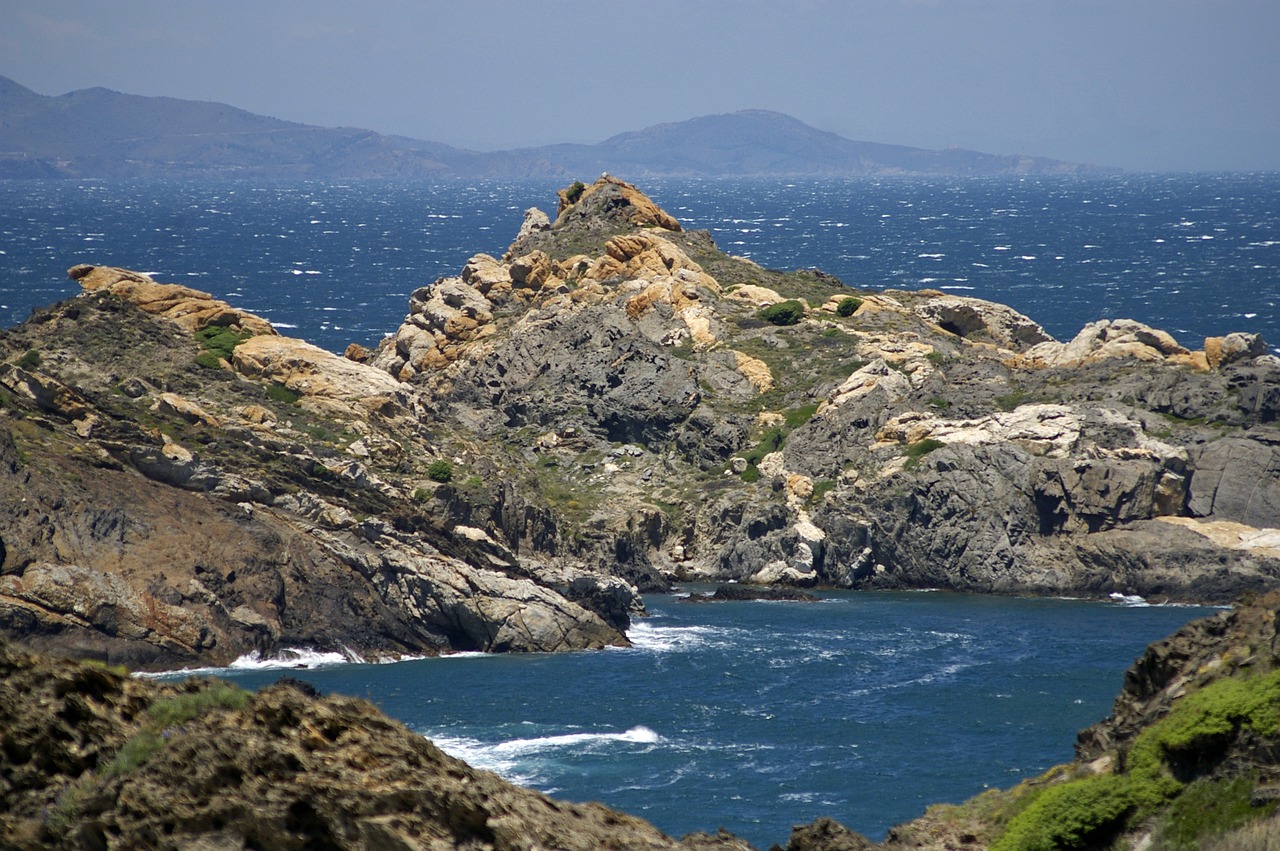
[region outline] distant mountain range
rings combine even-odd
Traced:
[[[56,96],[41,95],[0,76],[0,178],[129,177],[248,177],[393,178],[518,177],[591,178],[605,171],[633,179],[657,176],[790,176],[1070,174],[1110,171],[1099,167],[1019,155],[995,155],[954,148],[940,151],[850,140],[773,111],[749,110],[659,125],[617,135],[597,144],[561,144],[494,152],[479,152],[356,128],[328,128],[278,120],[218,103],[124,94],[98,87]]]

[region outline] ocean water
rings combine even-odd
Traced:
[[[1032,317],[1059,339],[1070,339],[1089,320],[1130,317],[1169,331],[1189,348],[1199,348],[1204,337],[1236,331],[1260,332],[1275,347],[1280,340],[1280,173],[1214,175],[1126,175],[1085,178],[778,180],[652,180],[641,187],[689,227],[710,229],[721,247],[775,269],[820,268],[855,286],[875,289],[927,287],[1004,302]],[[0,327],[21,322],[32,309],[77,292],[64,270],[81,261],[127,267],[213,293],[276,322],[283,331],[340,352],[351,342],[375,343],[404,319],[409,292],[442,276],[457,274],[471,254],[504,252],[530,205],[554,212],[554,182],[486,181],[440,183],[346,182],[0,181]]]
[[[827,814],[875,837],[936,801],[959,801],[989,786],[1004,786],[1070,758],[1075,731],[1105,716],[1127,666],[1147,645],[1203,611],[1056,600],[1020,600],[923,594],[831,594],[822,604],[736,603],[693,605],[662,597],[648,601],[654,617],[635,625],[633,649],[561,656],[456,657],[377,665],[352,664],[302,649],[284,663],[325,690],[366,696],[418,731],[481,767],[568,799],[599,800],[648,818],[672,834],[727,827],[763,847],[784,840],[791,825]],[[861,288],[929,287],[1010,303],[1063,340],[1097,317],[1131,317],[1171,331],[1186,345],[1235,330],[1256,331],[1280,345],[1280,175],[1135,175],[1084,179],[780,181],[651,181],[641,187],[690,227],[708,228],[724,249],[774,268],[820,267]],[[283,331],[341,352],[350,341],[372,344],[400,324],[412,289],[458,271],[472,253],[502,253],[529,206],[553,207],[551,183],[0,181],[0,327],[21,322],[31,310],[79,291],[64,270],[79,262],[125,266],[203,290],[271,319]],[[281,664],[248,659],[224,674],[252,687],[275,680]]]
[[[1064,600],[995,598],[936,592],[898,593],[827,593],[821,603],[736,602],[692,604],[670,596],[649,596],[650,618],[638,621],[629,633],[635,647],[590,653],[495,656],[472,654],[378,665],[342,663],[332,656],[292,656],[276,666],[255,659],[219,673],[251,689],[271,683],[283,672],[312,682],[322,690],[365,697],[456,756],[513,780],[569,800],[597,800],[646,818],[673,835],[725,827],[763,848],[786,839],[791,826],[826,814],[879,839],[891,825],[918,815],[931,803],[961,801],[991,786],[1003,787],[1071,758],[1076,731],[1106,716],[1127,668],[1145,646],[1208,610]]]

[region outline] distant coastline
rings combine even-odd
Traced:
[[[897,175],[984,176],[1030,174],[1106,174],[1120,170],[1020,154],[992,154],[956,148],[933,150],[849,139],[810,126],[785,114],[764,110],[747,110],[656,125],[616,135],[597,144],[559,144],[492,152],[469,151],[437,142],[381,134],[367,129],[321,127],[279,120],[218,103],[132,95],[97,87],[55,96],[42,95],[0,76],[0,179],[180,177],[319,178],[361,179],[534,178],[570,179],[607,172],[633,179],[659,177],[780,176],[839,177]]]

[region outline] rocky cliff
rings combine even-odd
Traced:
[[[721,253],[705,232],[687,232],[634,187],[606,177],[562,192],[555,220],[533,209],[504,257],[474,256],[459,273],[414,292],[405,324],[365,361],[406,383],[453,429],[494,447],[549,504],[560,525],[563,549],[589,562],[605,562],[642,587],[660,587],[662,580],[707,579],[867,588],[942,587],[981,592],[1146,596],[1226,602],[1243,590],[1273,587],[1280,576],[1280,430],[1280,362],[1255,335],[1232,334],[1190,351],[1164,332],[1130,320],[1102,320],[1065,343],[1051,339],[1036,322],[1002,305],[930,291],[858,292],[817,271],[779,273]]]
[[[567,650],[619,644],[636,596],[626,583],[569,565],[546,565],[448,514],[450,465],[414,393],[385,373],[277,334],[269,324],[198,292],[106,266],[71,269],[86,293],[42,312],[0,338],[0,558],[0,629],[31,647],[55,649],[145,668],[228,663],[241,655],[304,646],[368,658],[469,650]],[[511,512],[510,523],[536,537],[548,522],[512,488],[496,493],[494,509]]]
[[[1280,363],[1256,336],[1230,334],[1190,351],[1165,333],[1130,320],[1098,321],[1064,344],[1009,307],[932,291],[857,292],[819,271],[777,272],[720,252],[706,232],[688,231],[635,187],[608,176],[561,191],[555,219],[531,209],[505,256],[475,255],[459,272],[413,291],[404,323],[374,352],[353,345],[344,358],[276,333],[269,323],[199,292],[107,266],[72,268],[85,292],[0,335],[0,628],[34,647],[60,648],[144,667],[223,662],[300,644],[367,657],[470,650],[557,650],[620,644],[638,594],[687,579],[860,588],[938,587],[998,593],[1150,596],[1215,602],[1276,585],[1280,574]]]

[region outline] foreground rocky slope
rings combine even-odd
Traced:
[[[66,848],[477,849],[745,849],[749,846],[726,836],[694,835],[678,843],[641,820],[595,805],[562,803],[506,783],[490,773],[469,768],[359,699],[314,696],[305,684],[277,685],[253,696],[215,680],[192,680],[175,687],[158,685],[98,664],[49,661],[0,644],[0,849]]]
[[[684,578],[857,587],[943,587],[982,592],[1102,595],[1116,593],[1225,602],[1244,589],[1273,587],[1280,575],[1280,362],[1257,336],[1232,334],[1189,351],[1167,334],[1130,320],[1101,320],[1065,344],[1052,339],[1035,322],[1002,305],[930,291],[858,292],[819,272],[778,273],[721,253],[704,232],[689,232],[632,186],[608,177],[563,191],[556,221],[533,209],[504,258],[476,255],[459,274],[415,291],[405,323],[377,352],[355,354],[413,388],[451,428],[489,446],[552,504],[571,552],[585,560],[616,563],[618,572],[645,588]]]
[[[254,695],[211,679],[164,686],[97,662],[55,661],[0,645],[0,849],[70,848],[589,849],[750,849],[730,835],[693,835],[676,842],[642,821],[594,804],[560,803],[466,766],[360,700],[318,696],[308,684],[285,680]],[[1129,672],[1111,717],[1080,734],[1077,759],[1008,790],[992,790],[962,805],[937,805],[915,821],[895,828],[880,846],[827,818],[795,828],[784,851],[1118,849],[1235,851],[1273,848],[1280,834],[1275,814],[1280,793],[1280,595],[1273,594],[1199,622],[1150,647]]]

